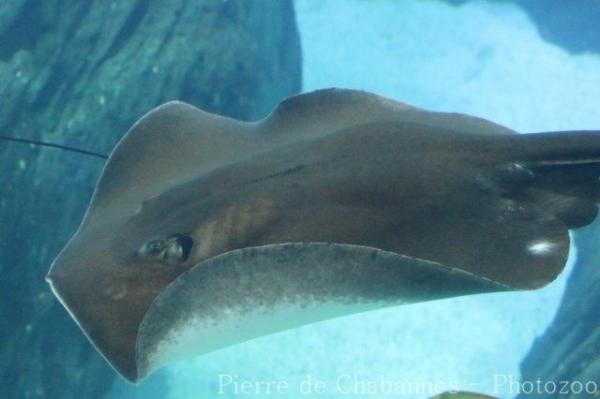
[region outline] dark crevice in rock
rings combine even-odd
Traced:
[[[24,6],[22,11],[0,38],[0,61],[9,61],[15,53],[20,50],[29,50],[33,49],[39,39],[50,27],[45,24],[44,18],[41,12],[41,6],[42,0],[28,0]]]
[[[53,97],[56,95],[60,87],[66,83],[66,70],[62,62],[59,61],[50,66],[51,70],[49,77],[39,92],[39,94],[31,106],[32,111],[38,110],[48,105]]]
[[[299,47],[291,51],[281,52],[278,59],[279,65],[286,65],[293,61],[292,57],[296,54],[300,54],[300,58],[303,56],[300,48],[300,42],[292,39],[300,35],[298,28],[295,22],[296,16],[293,4],[283,2],[281,5],[283,9],[282,12],[286,16],[287,20],[281,25],[281,34],[290,45],[295,45]],[[299,62],[302,62],[301,58]]]
[[[122,25],[120,30],[115,36],[110,46],[104,55],[103,55],[98,62],[98,66],[118,53],[122,49],[138,27],[146,13],[151,2],[146,0],[138,0],[136,4],[129,14],[127,18]]]
[[[74,16],[71,21],[69,21],[68,27],[65,29],[66,37],[73,37],[77,31],[80,27],[81,22],[92,9],[94,0],[90,0],[83,2],[74,2],[72,6],[77,7],[77,11],[75,12]]]
[[[183,14],[185,5],[181,5],[175,10],[172,23],[170,24],[165,33],[157,51],[157,54],[162,54],[165,47],[168,46],[178,27],[181,22],[182,14]]]

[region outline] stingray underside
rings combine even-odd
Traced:
[[[161,293],[147,312],[139,329],[137,345],[138,378],[142,378],[155,369],[173,360],[212,351],[264,335],[331,318],[384,307],[479,293],[510,290],[508,286],[430,261],[405,256],[364,246],[320,243],[285,243],[236,250],[200,263],[182,275]]]

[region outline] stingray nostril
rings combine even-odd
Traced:
[[[104,293],[112,299],[115,300],[120,300],[124,298],[126,296],[127,292],[127,285],[124,283],[116,283],[105,288]]]

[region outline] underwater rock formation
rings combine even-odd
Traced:
[[[0,4],[0,134],[61,143],[107,154],[131,124],[154,106],[172,99],[183,100],[207,110],[243,119],[255,119],[263,116],[282,98],[300,91],[301,69],[300,45],[291,0],[246,2],[215,0],[174,0],[169,2],[140,0],[71,2],[66,0],[16,0]],[[0,354],[0,398],[101,398],[110,387],[116,375],[97,354],[50,292],[44,278],[51,261],[75,230],[82,217],[103,163],[100,159],[52,149],[0,142],[0,167],[3,185],[0,194]]]
[[[515,3],[524,9],[538,28],[540,34],[545,40],[558,45],[572,53],[592,52],[600,53],[600,30],[598,26],[600,22],[600,2],[585,0],[571,0],[567,2],[560,0],[548,0],[544,1],[534,0],[516,0]]]
[[[518,398],[578,398],[597,397],[590,393],[594,387],[600,389],[600,273],[598,262],[600,255],[600,247],[597,242],[600,235],[600,221],[585,228],[585,234],[575,234],[575,241],[577,248],[577,261],[568,281],[561,305],[553,322],[542,336],[538,338],[521,365],[521,384],[524,392]],[[536,387],[539,379],[541,388],[533,387],[534,393],[526,394],[531,388],[523,382],[533,382]],[[552,381],[558,386],[556,392],[552,392]],[[560,393],[558,388],[568,389],[565,393]],[[580,383],[584,391],[577,393],[580,389]],[[544,383],[550,384],[544,389]]]
[[[572,53],[594,52],[600,54],[600,29],[597,28],[600,23],[600,2],[585,0],[571,0],[567,2],[563,0],[548,0],[544,1],[534,0],[511,0],[515,4],[525,10],[537,28],[542,38],[563,48]],[[446,0],[449,4],[458,5],[471,0]]]

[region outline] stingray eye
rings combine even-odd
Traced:
[[[191,250],[193,246],[193,240],[190,236],[184,235],[175,235],[177,236],[170,237],[167,241],[167,247],[164,253],[164,259],[171,264],[177,264],[185,262],[188,258],[190,254]]]
[[[164,256],[164,252],[167,248],[167,243],[163,240],[153,240],[147,242],[141,247],[139,252],[144,256],[155,258],[161,258]]]
[[[194,241],[189,235],[177,235],[171,236],[163,240],[152,240],[143,244],[139,251],[139,253],[142,257],[149,258],[162,262],[167,262],[168,264],[175,265],[185,262],[189,257]]]

